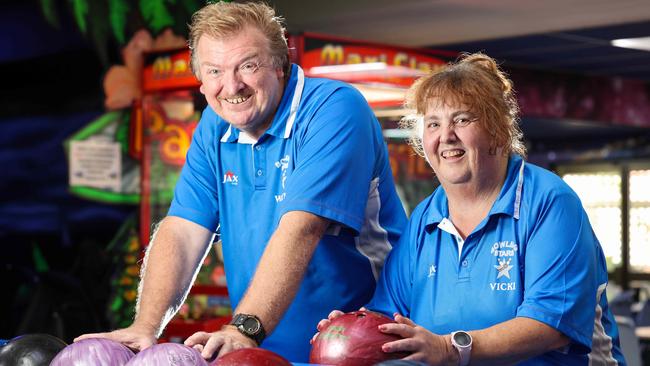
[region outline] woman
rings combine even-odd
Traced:
[[[410,90],[407,103],[419,116],[404,123],[416,131],[411,142],[417,151],[427,159],[441,185],[413,211],[405,232],[388,257],[373,298],[366,308],[394,316],[397,323],[379,326],[382,332],[400,335],[404,339],[384,344],[384,352],[411,351],[408,358],[436,365],[495,365],[513,364],[532,365],[625,365],[619,344],[617,327],[604,295],[607,279],[604,255],[577,195],[556,175],[524,161],[525,150],[518,124],[518,110],[511,82],[490,57],[480,53],[465,56],[447,68],[418,80]],[[319,331],[328,324],[328,319],[318,324]],[[342,313],[333,311],[330,319]]]

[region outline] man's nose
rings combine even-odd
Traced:
[[[222,79],[222,88],[225,95],[223,95],[228,97],[232,96],[237,95],[239,91],[243,88],[243,83],[239,74],[234,69],[225,73]]]

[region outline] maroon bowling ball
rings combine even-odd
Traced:
[[[283,357],[271,351],[259,348],[243,348],[231,352],[217,359],[217,360],[210,364],[210,366],[291,366],[291,363]]]
[[[313,343],[310,355],[310,363],[343,366],[370,366],[385,360],[403,358],[409,354],[403,353],[384,353],[381,348],[384,343],[402,339],[398,335],[381,333],[377,326],[387,323],[395,323],[392,319],[381,314],[369,311],[356,311],[344,314],[332,320],[328,326],[322,330]]]
[[[190,347],[176,343],[162,343],[151,346],[140,352],[125,365],[130,366],[207,366],[207,362],[202,357],[198,351]]]
[[[126,364],[135,354],[127,347],[118,342],[102,338],[90,338],[75,342],[65,347],[52,361],[51,366],[121,366]]]

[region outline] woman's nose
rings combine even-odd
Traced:
[[[449,123],[443,123],[440,127],[440,138],[441,142],[445,142],[454,141],[458,138],[457,137],[455,133],[455,127],[452,121]]]

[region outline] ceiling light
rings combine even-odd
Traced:
[[[646,51],[650,51],[650,37],[639,37],[635,38],[616,39],[611,41],[611,44],[614,46],[624,48],[634,49]]]
[[[310,74],[315,75],[319,75],[335,73],[365,72],[372,71],[383,71],[387,69],[387,64],[383,62],[374,62],[370,63],[346,64],[338,65],[316,66],[311,68],[309,71]]]

